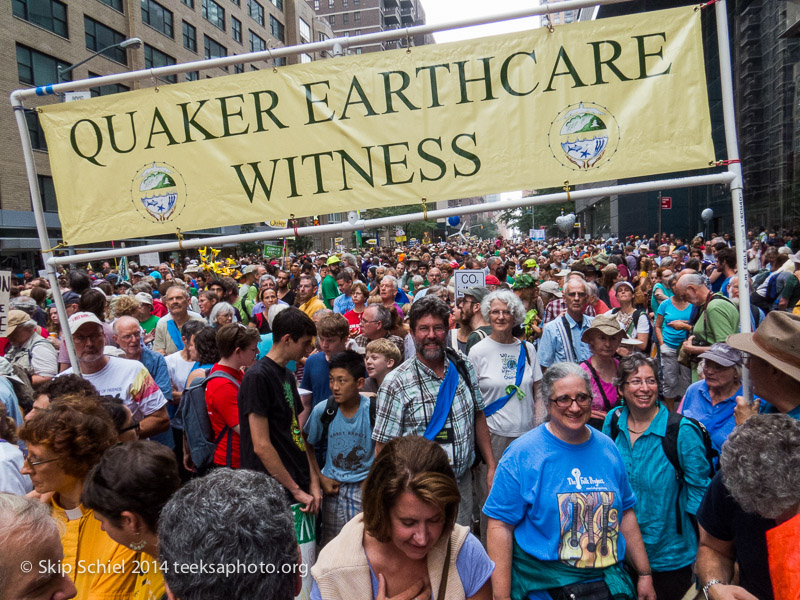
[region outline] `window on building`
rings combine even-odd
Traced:
[[[199,80],[199,71],[191,71],[185,73],[185,80],[188,81],[195,81]]]
[[[299,31],[300,39],[301,43],[309,43],[311,40],[311,28],[309,24],[301,18],[299,20]]]
[[[181,0],[181,2],[190,8],[193,9],[195,8],[194,0]]]
[[[57,0],[12,0],[12,7],[13,15],[36,25],[44,28],[64,38],[68,38],[67,13],[67,5]]]
[[[363,49],[360,47],[354,49],[355,54],[362,54]]]
[[[123,0],[98,0],[107,5],[121,13],[124,13],[124,7]]]
[[[241,64],[234,64],[234,73],[238,74],[244,72],[244,64],[239,63]]]
[[[145,68],[152,68],[175,65],[177,60],[173,57],[147,44],[144,45]],[[173,74],[174,75],[159,76],[171,83],[177,83],[177,75]]]
[[[355,11],[353,14],[353,20],[356,22],[360,22],[361,18],[360,11]]]
[[[56,198],[56,194],[52,177],[44,175],[37,175],[39,189],[43,208],[45,212],[57,212],[58,208]]]
[[[37,86],[54,83],[58,83],[58,67],[65,69],[71,65],[66,62],[19,44],[17,44],[16,51],[19,81],[23,83]],[[67,81],[72,79],[71,72],[66,77]]]
[[[275,59],[274,59],[273,63],[275,67],[281,67],[286,66],[286,57],[280,57]]]
[[[242,24],[240,20],[235,17],[231,16],[231,24],[232,36],[235,42],[242,43]]]
[[[309,54],[303,53],[300,56],[300,62],[303,63],[309,63],[313,61],[312,57]]]
[[[272,15],[270,15],[270,31],[271,35],[283,43],[285,40],[284,25],[277,19]]]
[[[333,9],[335,4],[334,3],[335,0],[328,0],[328,7],[329,9]]]
[[[270,1],[278,10],[283,11],[283,0],[270,0]]]
[[[204,55],[205,59],[218,58],[227,56],[227,48],[204,34]]]
[[[225,12],[224,8],[213,0],[202,0],[202,16],[216,27],[225,32]]]
[[[231,0],[233,4],[234,4],[238,7],[241,6],[240,0]]]
[[[314,0],[314,9],[315,11],[319,11],[320,9],[320,0]]]
[[[182,26],[183,46],[187,49],[193,52],[197,53],[197,45],[196,28],[188,22],[182,21]]]
[[[349,20],[349,13],[343,13],[342,16],[342,24],[348,24]]]
[[[361,35],[361,30],[359,29],[355,29],[353,33],[354,36],[358,36]]]
[[[169,10],[154,0],[141,0],[142,19],[144,23],[171,38],[174,38],[173,19],[173,13]]]
[[[336,25],[335,24],[335,15],[329,15],[328,18],[329,24],[332,26]]]
[[[92,98],[93,97],[103,96],[118,93],[130,91],[131,87],[121,84],[110,84],[91,88],[90,90]],[[90,71],[88,74],[90,78],[99,77],[102,75]]]
[[[328,224],[338,224],[343,222],[342,213],[332,213],[328,214]]]
[[[128,63],[126,50],[120,47],[108,48],[125,40],[125,36],[118,32],[89,17],[84,16],[85,39],[86,48],[91,51],[95,52],[105,49],[101,54],[108,58],[124,65]]]
[[[31,144],[33,149],[46,151],[47,147],[44,133],[41,127],[38,115],[34,110],[25,109],[25,115]]]
[[[248,13],[250,17],[263,27],[265,26],[265,18],[264,7],[260,3],[255,0],[248,0]]]
[[[249,36],[250,52],[257,52],[266,50],[266,41],[252,31],[250,31]]]
[[[353,6],[359,6],[360,4],[360,0],[353,0]]]
[[[319,32],[318,35],[318,41],[323,42],[328,40],[329,38],[326,33],[322,32]]]
[[[250,66],[250,70],[253,71],[257,71],[260,69],[254,65],[251,64]]]
[[[348,6],[348,0],[342,0],[342,6],[345,8],[349,7]]]

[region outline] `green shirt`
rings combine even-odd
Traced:
[[[140,323],[140,327],[141,326],[147,334],[153,331],[159,319],[159,317],[153,314],[146,320]]]
[[[800,284],[799,286],[797,276],[793,275],[785,280],[783,289],[781,293],[781,298],[785,298],[787,301],[786,310],[791,311],[797,304],[800,299]]]
[[[695,338],[704,341],[709,345],[720,342],[725,342],[728,336],[739,332],[739,315],[737,307],[720,293],[715,293],[695,325],[693,331]]]
[[[322,298],[326,308],[333,309],[333,302],[340,293],[335,278],[329,274],[322,280]]]

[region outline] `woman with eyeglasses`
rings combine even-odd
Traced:
[[[659,600],[680,600],[692,585],[692,568],[697,552],[697,539],[692,521],[710,482],[710,467],[706,456],[701,430],[690,419],[670,417],[670,412],[658,400],[657,364],[654,360],[638,352],[621,360],[615,382],[624,404],[608,414],[602,431],[612,438],[621,454],[637,500],[636,513],[652,571],[652,582]],[[684,481],[678,479],[675,468],[667,456],[664,446],[670,420],[677,427],[676,450]]]
[[[54,400],[48,408],[37,412],[20,430],[20,438],[27,444],[28,454],[21,470],[22,474],[29,475],[35,491],[51,505],[53,517],[63,525],[62,536],[64,555],[61,566],[71,577],[78,591],[77,599],[112,598],[123,600],[131,598],[136,580],[135,566],[136,552],[114,541],[105,531],[92,510],[81,503],[81,492],[88,472],[118,440],[112,419],[96,399],[78,395],[67,395]]]
[[[492,584],[495,597],[546,600],[564,600],[572,598],[655,600],[647,555],[633,508],[636,500],[618,449],[610,439],[587,425],[591,414],[592,396],[590,376],[576,363],[560,362],[548,368],[542,380],[542,392],[548,415],[547,422],[522,436],[505,451],[497,467],[492,488],[483,510],[488,518],[487,547],[490,558],[496,563]],[[640,575],[635,587],[622,564],[623,559]]]
[[[523,322],[526,312],[521,300],[512,291],[498,290],[487,295],[481,303],[481,314],[491,327],[491,334],[470,348],[469,358],[474,367],[485,406],[484,412],[486,416],[494,459],[499,461],[503,453],[512,442],[543,421],[545,416],[540,390],[542,371],[533,345],[516,338],[511,331]],[[483,475],[476,478],[478,502],[482,504],[489,492],[485,487],[486,464],[480,464]],[[486,518],[481,516],[482,536],[485,540]]]

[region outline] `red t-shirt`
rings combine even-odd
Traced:
[[[363,312],[357,313],[354,310],[350,310],[343,315],[349,323],[349,329],[350,337],[354,337],[361,334],[361,324]]]
[[[209,413],[209,417],[215,437],[219,435],[225,425],[232,428],[239,424],[238,399],[238,387],[226,379],[218,378],[209,382],[206,387],[206,400]],[[231,462],[231,468],[240,468],[240,435],[233,431],[231,441],[232,445]],[[227,452],[227,432],[217,447],[214,457],[214,465],[226,466]],[[212,368],[210,373],[221,371],[233,377],[241,384],[244,375],[242,371],[223,366],[217,363]]]

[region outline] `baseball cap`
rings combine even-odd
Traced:
[[[490,292],[487,288],[483,287],[473,287],[464,290],[462,295],[472,297],[480,303]]]
[[[558,298],[562,298],[563,295],[556,281],[546,281],[539,286],[539,291],[553,295]]]
[[[78,312],[69,317],[68,324],[69,322],[70,333],[74,335],[78,330],[79,328],[88,323],[94,323],[99,325],[102,327],[103,324],[97,316],[89,312]]]
[[[62,297],[65,307],[73,304],[78,304],[80,299],[80,295],[72,291],[68,291],[63,294]]]
[[[6,337],[10,336],[16,328],[25,324],[29,321],[35,323],[29,314],[21,310],[15,310],[11,309],[8,314]]]
[[[730,367],[742,363],[742,356],[740,352],[726,343],[719,342],[711,345],[707,351],[698,356],[702,359],[707,359],[724,367]]]
[[[246,265],[241,271],[241,275],[246,275],[251,273],[255,273],[257,270],[257,265]]]
[[[486,286],[487,285],[500,285],[500,281],[496,276],[492,275],[487,275],[485,279]]]
[[[136,300],[137,300],[142,304],[147,304],[151,306],[155,306],[154,305],[153,299],[151,295],[145,292],[140,292],[135,295]]]

